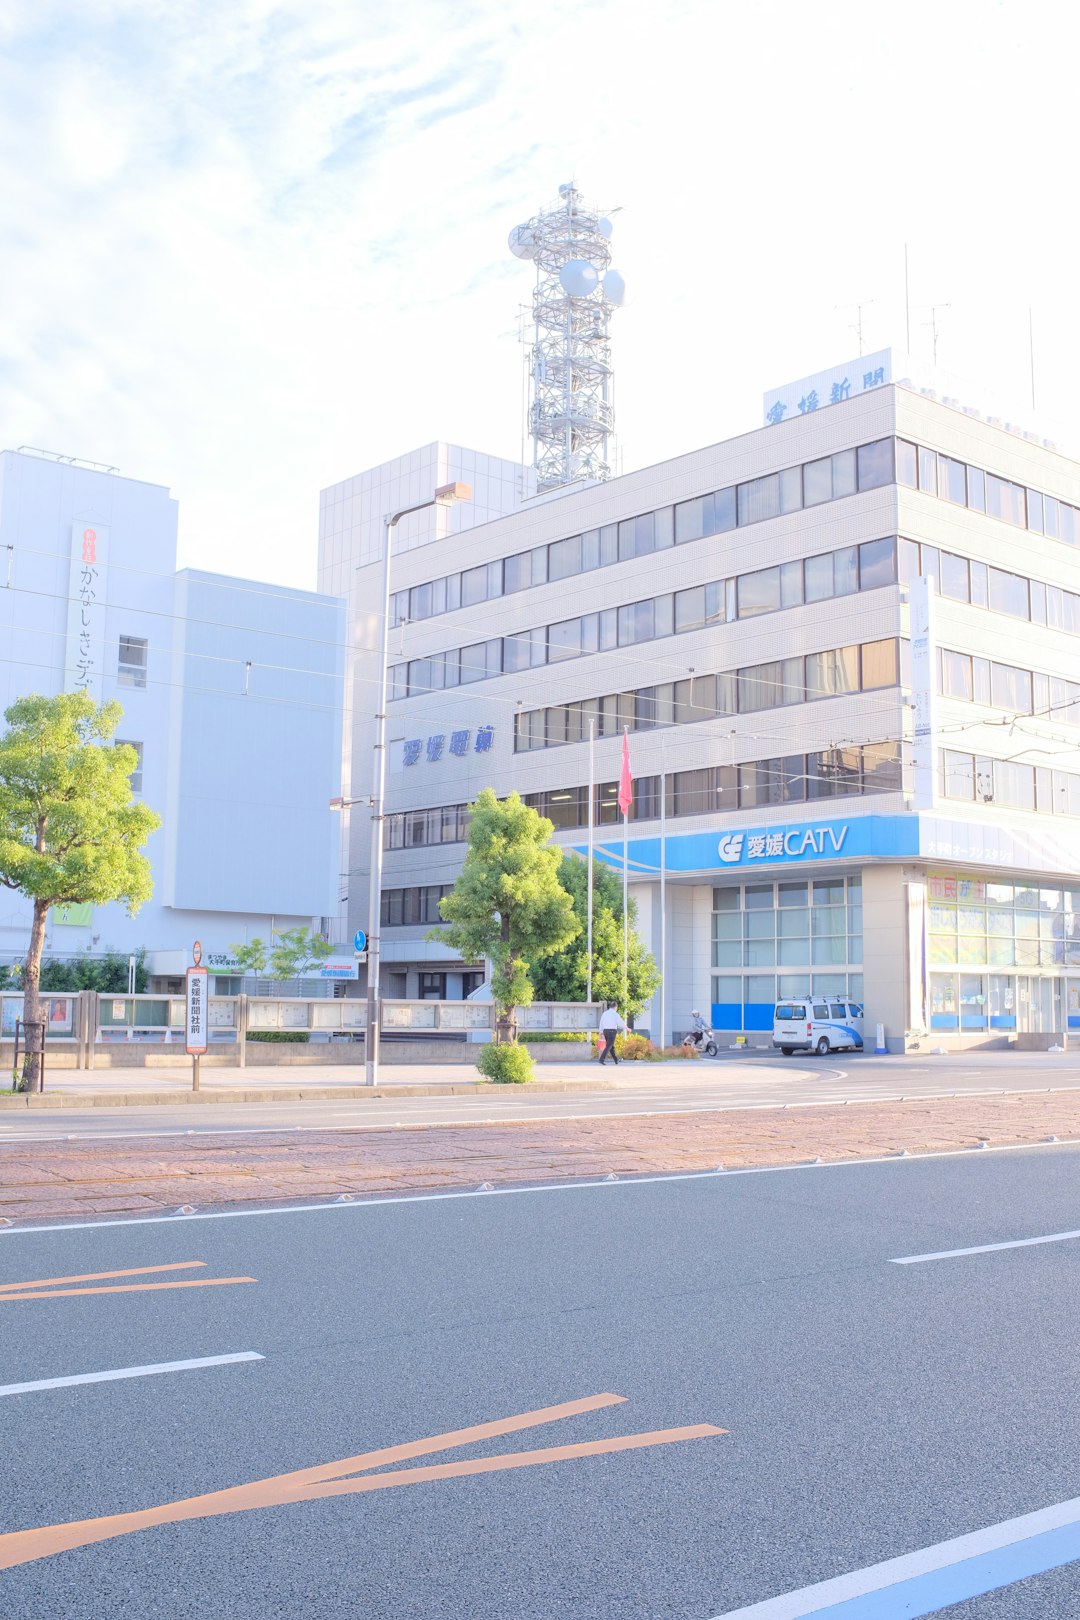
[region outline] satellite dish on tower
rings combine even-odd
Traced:
[[[606,272],[603,278],[603,289],[608,302],[618,307],[624,303],[626,294],[626,284],[624,278],[617,270],[611,269]]]
[[[537,247],[533,232],[528,223],[514,227],[508,238],[508,245],[512,254],[520,259],[529,260],[535,259]]]
[[[607,240],[611,239],[613,232],[613,226],[611,220],[605,217],[597,218],[596,229],[598,234]]]
[[[559,270],[559,280],[565,292],[572,297],[587,297],[599,286],[599,275],[595,267],[583,259],[568,260]]]

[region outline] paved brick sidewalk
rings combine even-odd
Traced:
[[[0,1147],[0,1216],[19,1221],[157,1211],[188,1204],[198,1207],[371,1194],[601,1176],[757,1166],[875,1157],[905,1148],[914,1153],[973,1146],[981,1139],[994,1145],[1080,1137],[1080,1096],[1075,1091],[651,1117],[613,1117],[517,1124],[292,1133],[244,1139],[206,1136],[176,1144],[101,1141],[12,1143]]]

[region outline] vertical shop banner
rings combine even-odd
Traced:
[[[109,529],[101,525],[85,521],[72,524],[68,596],[69,600],[65,660],[65,691],[85,691],[98,703],[102,702],[105,659],[105,625],[107,608],[108,556]]]
[[[912,581],[909,588],[910,606],[911,677],[914,706],[913,755],[914,796],[913,805],[914,810],[930,810],[935,807],[938,795],[937,741],[936,645],[934,629],[936,582],[933,575],[923,575]]]
[[[911,1033],[925,1033],[928,1028],[927,992],[928,982],[926,920],[926,884],[920,881],[909,881],[906,885],[907,916],[906,923],[907,967],[907,1021]]]

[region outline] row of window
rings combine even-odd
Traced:
[[[899,645],[895,637],[878,641],[785,658],[732,671],[694,676],[678,681],[553,707],[521,712],[515,718],[515,752],[528,751],[589,739],[591,722],[597,736],[619,735],[624,729],[641,730],[769,709],[847,693],[879,689],[899,684]]]
[[[839,971],[845,964],[862,964],[862,885],[859,873],[846,877],[750,883],[713,888],[712,967],[787,967],[783,974],[718,975],[713,978],[713,1025],[719,1029],[770,1030],[775,1001],[808,993],[862,1001],[862,974]],[[820,968],[832,966],[832,973],[822,973]]]
[[[421,924],[437,924],[442,920],[439,911],[439,901],[451,892],[452,885],[426,885],[382,890],[380,915],[381,925],[385,927]]]
[[[730,765],[703,767],[667,774],[665,813],[671,818],[902,790],[902,762],[900,744],[892,740]],[[945,798],[1038,812],[1080,816],[1080,774],[944,749],[941,754],[942,791]],[[385,847],[395,849],[464,841],[467,835],[467,806],[463,804],[398,813],[385,818]],[[552,821],[557,832],[588,826],[588,787],[576,786],[526,794],[526,802]],[[630,820],[641,821],[660,819],[660,777],[650,776],[636,779]],[[617,781],[594,786],[593,820],[596,827],[619,822]]]
[[[945,1031],[976,1031],[992,1029],[1062,1028],[1061,1017],[1066,1017],[1069,1028],[1080,1028],[1080,979],[1031,979],[1024,975],[964,973],[936,974],[929,977],[931,1029]],[[1048,1024],[1043,1021],[1043,1001],[1049,1018]],[[1065,994],[1065,1010],[1061,1007],[1063,990]]]
[[[982,704],[1016,714],[1047,716],[1066,724],[1080,725],[1080,683],[1001,663],[981,657],[940,647],[937,651],[937,682],[939,692],[945,697]]]
[[[394,625],[422,620],[640,556],[893,482],[893,440],[885,439],[620,521],[398,592],[392,598],[391,621]]]
[[[838,748],[745,763],[737,766],[710,766],[666,774],[664,813],[672,817],[710,814],[846,796],[898,791],[902,788],[902,769],[899,743],[889,742]],[[558,831],[588,825],[588,787],[577,787],[526,795],[526,802],[550,819]],[[636,778],[629,820],[658,820],[661,813],[659,776]],[[617,805],[618,783],[609,783],[595,789],[594,815],[597,826],[621,820]]]
[[[1030,489],[935,451],[898,439],[896,443],[896,482],[938,496],[950,502],[1073,545],[1080,544],[1080,510],[1058,499]]]
[[[934,574],[939,595],[1080,636],[1080,595],[923,544],[900,539],[899,577],[906,582],[920,574]]]
[[[941,752],[942,796],[951,799],[993,803],[1000,806],[1040,812],[1080,816],[1080,774],[1027,764],[1023,762],[1002,760],[946,749]]]
[[[855,877],[777,883],[775,895],[772,883],[714,890],[711,936],[713,968],[814,965],[823,966],[862,961],[862,903],[861,878]]]
[[[902,790],[901,744],[891,741],[824,750],[727,766],[706,767],[667,774],[664,813],[676,817]],[[468,805],[460,804],[393,813],[384,820],[384,847],[390,849],[414,848],[465,841],[468,828]],[[588,786],[584,785],[526,794],[525,802],[552,821],[556,831],[588,827]],[[630,821],[657,820],[661,813],[659,775],[635,778]],[[618,782],[594,784],[593,825],[600,826],[618,823]]]
[[[803,604],[843,596],[897,582],[897,541],[890,536],[723,580],[711,582],[448,651],[395,666],[391,671],[391,697],[402,698],[455,687],[504,673],[511,673],[648,641]]]

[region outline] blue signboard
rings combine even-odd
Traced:
[[[790,825],[669,835],[664,843],[664,864],[667,872],[751,871],[800,863],[877,858],[900,859],[919,855],[919,825],[917,816],[870,816],[835,822],[802,822]],[[660,838],[629,838],[626,858],[630,874],[644,877],[659,873],[661,856]],[[594,845],[596,859],[622,870],[623,844],[618,834]],[[587,854],[587,846],[577,845],[578,853]]]
[[[362,953],[366,950],[367,942],[367,937],[366,932],[362,929],[357,929],[354,935],[354,950],[358,953]]]

